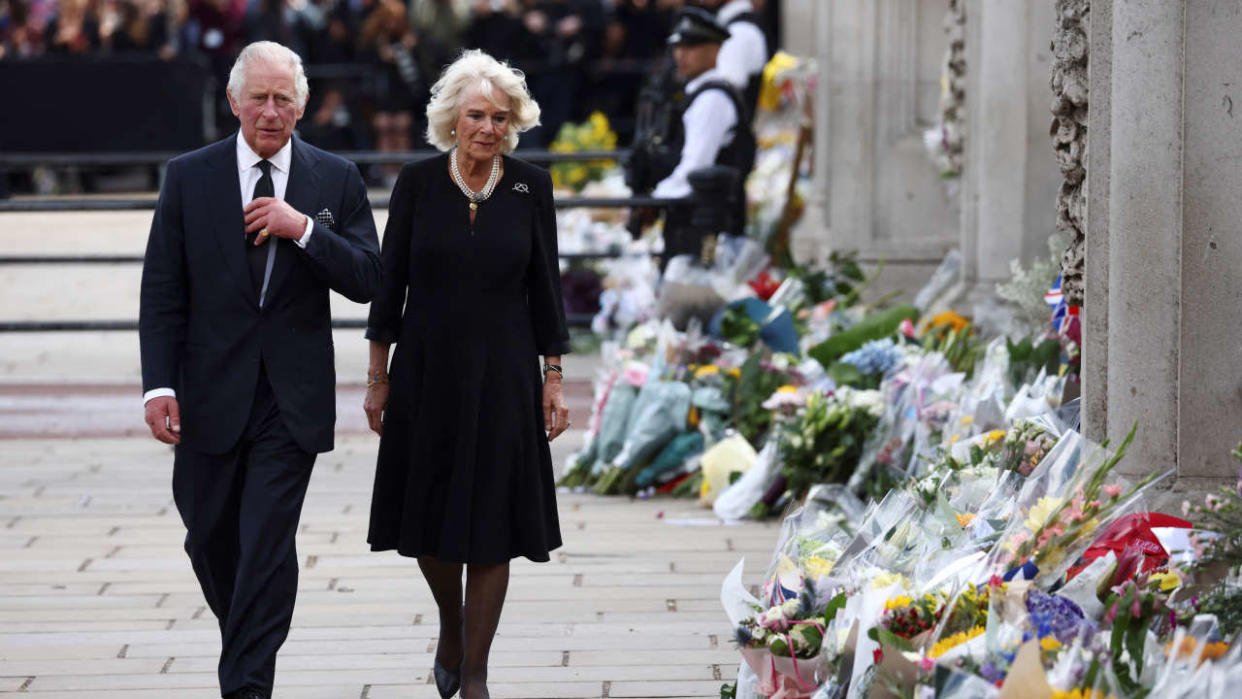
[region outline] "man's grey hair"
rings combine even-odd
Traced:
[[[426,135],[428,143],[445,152],[457,144],[452,131],[458,118],[462,100],[470,91],[476,90],[495,105],[496,89],[508,96],[510,116],[502,149],[505,154],[511,153],[518,144],[519,133],[539,125],[540,108],[530,95],[523,72],[497,60],[479,49],[463,51],[457,59],[446,68],[431,90],[431,98],[426,108],[427,124]]]
[[[304,70],[302,60],[297,53],[279,43],[268,41],[260,41],[249,44],[242,49],[230,71],[227,87],[228,92],[238,103],[242,100],[248,67],[257,62],[284,63],[290,67],[294,75],[295,95],[300,108],[305,108],[309,94],[308,82]]]

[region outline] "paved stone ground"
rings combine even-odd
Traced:
[[[205,607],[181,545],[184,532],[170,494],[171,450],[147,438],[140,413],[136,334],[104,333],[0,333],[0,694],[24,694],[45,699],[214,697],[217,624]],[[518,561],[492,659],[492,690],[495,697],[707,697],[732,680],[739,660],[718,597],[722,576],[745,554],[753,573],[767,563],[778,532],[773,525],[722,526],[692,502],[642,501],[565,494],[559,499],[565,545],[548,565]],[[376,440],[366,433],[360,408],[366,345],[357,331],[337,332],[339,448],[317,460],[297,542],[303,570],[293,629],[278,662],[278,698],[369,699],[437,696],[428,676],[435,648],[435,606],[414,564],[391,553],[369,553],[365,539]],[[137,271],[129,267],[0,267],[0,321],[45,318],[135,318]],[[140,253],[150,214],[0,215],[0,254]],[[567,396],[580,428],[589,414],[589,383],[599,358],[567,358]],[[583,440],[576,430],[553,445],[557,465]],[[336,300],[337,317],[362,317],[364,311]]]
[[[6,440],[0,445],[0,689],[48,699],[126,697],[213,697],[218,635],[180,546],[184,531],[169,495],[170,450],[145,438]],[[761,567],[772,547],[776,528],[762,525],[720,526],[691,503],[563,495],[560,500],[565,545],[548,565],[515,562],[512,587],[493,654],[492,689],[496,697],[601,697],[712,696],[735,675],[738,657],[717,598],[722,577],[742,554]],[[313,476],[298,543],[302,574],[293,631],[279,659],[277,696],[334,699],[436,696],[428,678],[436,637],[435,608],[414,564],[393,554],[369,553],[364,542],[375,441],[362,435],[342,437],[337,450],[320,458]]]

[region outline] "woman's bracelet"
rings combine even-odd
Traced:
[[[382,372],[377,370],[375,371],[368,371],[366,384],[368,388],[375,385],[388,383],[388,377]]]
[[[564,374],[562,366],[558,365],[549,364],[545,363],[543,368],[543,372],[545,376],[550,372],[554,372],[560,376],[563,379]]]

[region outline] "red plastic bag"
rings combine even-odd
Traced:
[[[1163,566],[1168,562],[1168,555],[1152,531],[1153,527],[1193,528],[1192,522],[1160,513],[1137,513],[1119,518],[1102,532],[1076,565],[1070,568],[1067,578],[1072,579],[1092,562],[1112,551],[1119,561],[1119,574],[1124,567],[1128,572],[1123,578],[1131,576],[1141,568],[1145,573]]]

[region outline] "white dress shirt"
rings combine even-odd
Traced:
[[[239,173],[241,201],[243,209],[252,201],[254,189],[263,172],[257,165],[264,159],[253,151],[239,132],[236,138],[236,155]],[[272,166],[271,173],[275,198],[283,200],[286,192],[292,156],[292,144],[291,139],[278,152],[268,159]],[[265,276],[260,295],[260,306],[264,298],[277,247],[274,240],[270,240],[268,246],[268,255]],[[145,392],[143,398],[144,405],[154,398],[164,396],[176,397],[175,391],[169,387],[161,387]],[[313,232],[313,220],[308,215],[302,238],[292,241],[301,248],[305,248]]]
[[[714,164],[721,149],[732,143],[734,129],[738,123],[738,114],[731,98],[719,89],[711,89],[698,96],[683,115],[684,142],[680,159],[673,172],[657,184],[652,193],[653,197],[679,198],[688,196],[693,192],[687,177],[690,172]],[[710,80],[721,80],[724,76],[716,69],[710,69],[687,83],[685,93],[692,94],[704,83]]]
[[[750,22],[739,22],[729,27],[728,22],[741,14],[754,11],[752,3],[748,0],[732,0],[720,8],[717,13],[717,21],[728,29],[730,36],[721,46],[717,59],[717,70],[740,90],[744,91],[751,76],[761,73],[767,62],[767,47],[766,38],[760,28]]]

